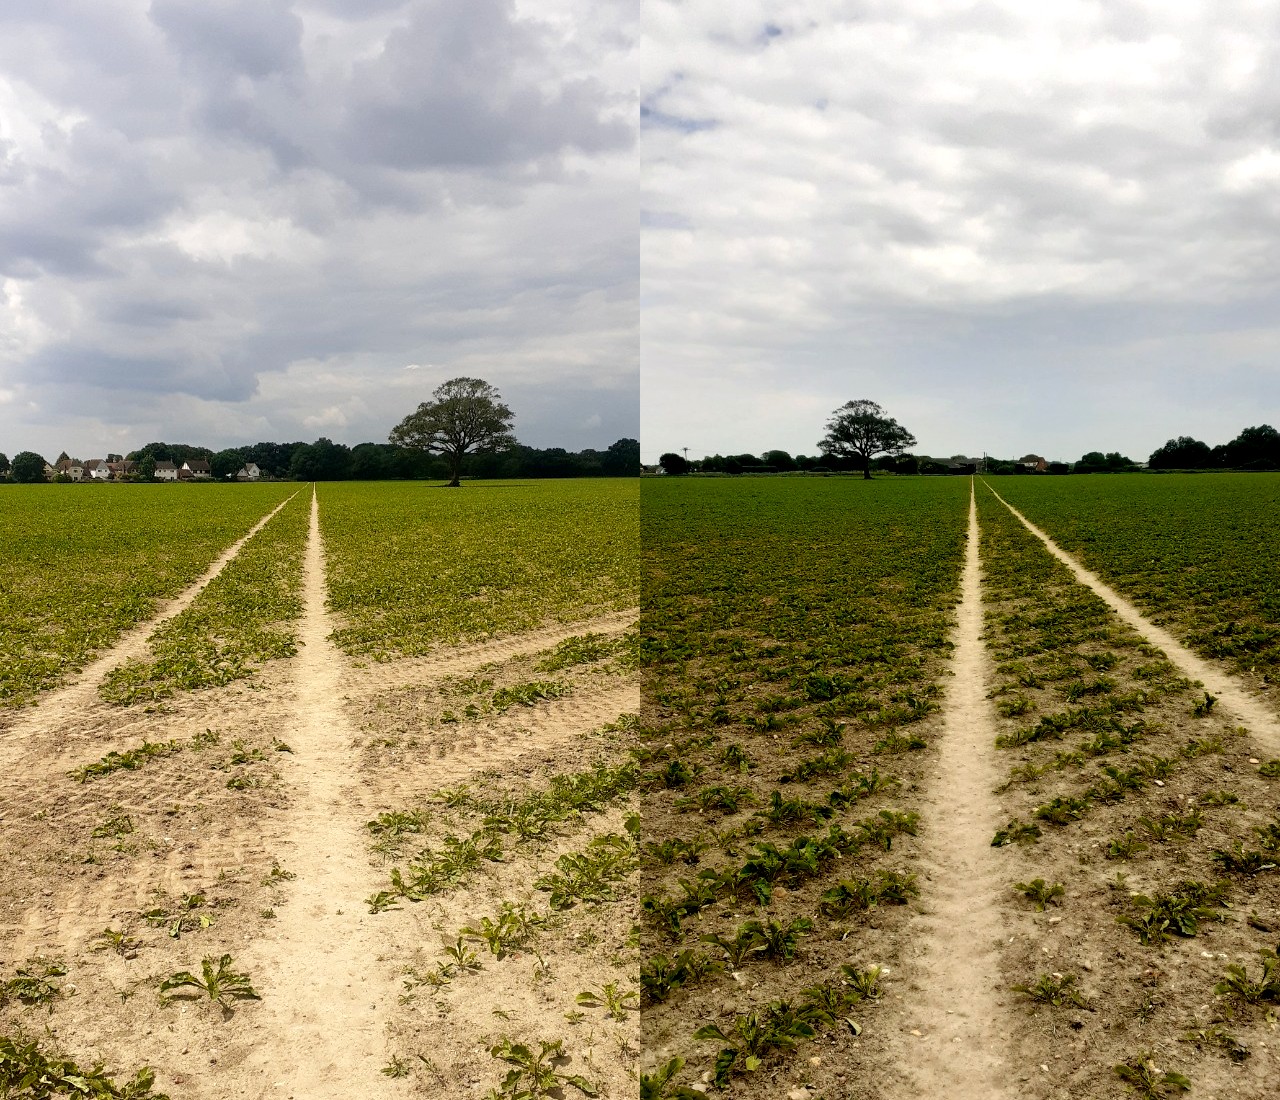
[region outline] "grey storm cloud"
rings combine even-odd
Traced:
[[[638,435],[635,20],[628,4],[549,0],[517,9],[514,0],[394,0],[16,0],[0,7],[0,449],[118,449],[120,436],[201,437],[212,445],[305,435],[320,425],[334,438],[380,438],[440,380],[477,373],[514,392],[565,389],[563,408],[530,400],[520,437],[545,445],[608,445],[585,426],[627,422]]]

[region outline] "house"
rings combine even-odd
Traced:
[[[107,462],[101,459],[93,459],[85,463],[84,470],[85,480],[100,481],[110,480],[111,472]]]
[[[209,461],[202,459],[191,459],[183,463],[178,476],[184,480],[190,479],[205,480],[211,479],[212,475]]]
[[[1022,465],[1027,472],[1046,472],[1048,467],[1047,461],[1044,457],[1033,454],[1027,454],[1018,460],[1018,465]]]
[[[106,464],[112,480],[125,480],[136,473],[138,464],[134,461],[117,458],[113,460],[109,459]]]
[[[157,480],[168,481],[176,481],[179,476],[179,471],[177,466],[170,460],[163,460],[156,462],[154,475]]]
[[[255,481],[261,479],[261,471],[256,463],[248,462],[236,473],[235,478],[238,481]]]

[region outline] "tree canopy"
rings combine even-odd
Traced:
[[[887,416],[884,409],[875,402],[867,399],[851,400],[836,410],[826,426],[827,436],[818,444],[824,454],[855,458],[859,461],[865,479],[871,479],[871,459],[880,454],[899,455],[917,442],[914,436],[894,419]]]
[[[14,456],[11,467],[11,476],[13,481],[21,483],[35,483],[44,481],[46,463],[43,457],[33,452],[23,450]]]
[[[515,413],[501,401],[500,393],[487,382],[477,378],[459,377],[443,383],[433,391],[432,399],[419,405],[417,410],[393,428],[389,438],[392,444],[418,449],[444,457],[449,465],[450,487],[459,487],[463,460],[467,453],[504,450],[516,444],[511,429]]]

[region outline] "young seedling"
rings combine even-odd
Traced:
[[[1065,1005],[1076,1007],[1086,1007],[1087,1003],[1077,989],[1074,988],[1076,978],[1074,974],[1042,974],[1032,985],[1021,984],[1011,987],[1014,991],[1026,994],[1036,1001],[1058,1007]]]
[[[453,961],[453,965],[462,971],[471,970],[480,970],[481,966],[477,953],[464,943],[463,937],[459,936],[454,945],[445,947],[445,952]]]
[[[1014,884],[1013,890],[1020,892],[1029,900],[1035,903],[1038,911],[1043,912],[1049,903],[1060,904],[1056,899],[1065,896],[1065,889],[1062,883],[1047,884],[1043,878],[1037,878],[1028,883],[1018,883]]]
[[[38,958],[31,959],[25,966],[17,968],[15,977],[0,984],[0,1007],[14,999],[27,1006],[45,1005],[52,1013],[53,1003],[62,993],[61,985],[53,980],[67,975],[66,967],[60,963]]]
[[[590,990],[579,992],[574,1003],[591,1007],[605,1007],[609,1017],[620,1021],[626,1019],[628,1011],[637,1007],[639,996],[635,990],[622,990],[617,982],[611,982],[604,985],[599,993]]]
[[[1039,826],[1033,823],[1022,823],[1012,819],[1006,827],[997,831],[991,843],[992,847],[1001,847],[1014,843],[1023,844],[1037,842],[1042,834]]]
[[[202,974],[199,978],[187,970],[175,973],[161,983],[160,994],[170,993],[174,997],[198,997],[202,992],[225,1011],[229,1013],[232,1001],[245,999],[258,1000],[259,996],[252,986],[247,975],[234,972],[231,968],[232,960],[230,954],[224,954],[216,961],[210,956],[205,956],[202,961]]]
[[[562,1073],[557,1068],[568,1061],[563,1051],[563,1040],[539,1041],[540,1051],[535,1055],[530,1046],[504,1038],[489,1049],[491,1056],[512,1066],[499,1086],[487,1095],[486,1100],[533,1100],[558,1093],[567,1084],[589,1097],[599,1096],[597,1088],[582,1076]]]
[[[1149,1054],[1112,1067],[1117,1076],[1144,1100],[1166,1100],[1177,1093],[1189,1090],[1191,1083],[1186,1076],[1171,1070],[1162,1072],[1154,1064]]]
[[[1261,955],[1262,961],[1262,975],[1255,981],[1249,977],[1246,967],[1234,964],[1228,966],[1226,977],[1214,988],[1217,995],[1238,997],[1248,1003],[1255,1004],[1265,1001],[1280,1003],[1280,957],[1276,952],[1262,951]]]

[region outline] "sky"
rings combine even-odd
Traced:
[[[516,414],[515,434],[531,446],[598,447],[639,434],[637,6],[629,0],[6,0],[0,7],[0,451],[99,457],[160,440],[221,448],[263,441],[385,441],[391,428],[449,378],[474,375],[493,383]]]
[[[0,7],[0,450],[92,457],[162,439],[224,447],[264,440],[380,440],[442,381],[465,374],[489,380],[513,408],[522,443],[582,449],[640,435],[646,460],[687,446],[690,453],[815,452],[831,412],[850,399],[874,399],[917,437],[916,453],[1078,456],[1115,449],[1137,459],[1181,433],[1220,444],[1246,426],[1280,419],[1280,11],[1270,2],[939,0],[255,0],[6,0]]]
[[[873,399],[917,437],[916,453],[1078,458],[1088,451],[1118,451],[1140,461],[1171,437],[1187,434],[1217,445],[1251,425],[1280,422],[1280,10],[1268,1],[951,2],[940,0],[645,1],[641,26],[641,399],[644,460],[687,446],[690,457],[780,449],[813,455],[832,411],[850,399]]]

